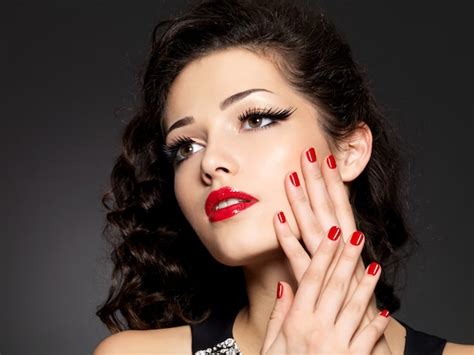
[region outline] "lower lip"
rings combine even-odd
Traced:
[[[214,211],[210,212],[209,218],[210,222],[216,222],[230,218],[238,214],[244,210],[251,206],[257,202],[255,199],[254,201],[244,202],[240,202],[224,208]]]

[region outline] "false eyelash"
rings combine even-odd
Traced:
[[[253,107],[248,109],[238,117],[239,121],[243,122],[247,119],[254,116],[259,117],[264,117],[269,118],[273,120],[284,120],[294,112],[297,108],[292,107],[285,109],[278,110],[274,110],[271,108],[261,109]],[[263,128],[271,125],[272,124],[262,127]],[[260,129],[259,127],[254,129]]]
[[[162,151],[166,159],[172,164],[175,162],[175,158],[178,150],[179,150],[182,145],[191,143],[195,143],[195,141],[187,137],[182,136],[178,136],[173,142],[168,145],[164,144],[162,146]]]
[[[284,109],[278,110],[274,110],[270,108],[263,109],[255,108],[256,107],[248,109],[240,115],[239,115],[238,119],[241,123],[251,117],[269,118],[274,121],[284,120],[290,116],[297,108],[291,107]],[[196,143],[195,141],[187,137],[181,136],[176,138],[173,142],[168,145],[164,144],[162,146],[162,151],[166,159],[172,164],[179,164],[181,162],[176,162],[176,156],[177,152],[183,144],[187,144]],[[275,123],[271,123],[265,126],[249,129],[250,131],[268,128]]]

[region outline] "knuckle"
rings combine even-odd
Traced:
[[[339,257],[339,262],[347,264],[351,264],[355,262],[358,255],[358,253],[356,249],[355,251],[351,243],[347,243],[344,247],[343,251]]]
[[[310,265],[303,275],[303,281],[311,286],[313,286],[321,284],[323,280],[324,274],[323,269],[322,271],[320,267],[315,267],[314,265]]]
[[[309,273],[305,273],[305,275],[303,275],[302,282],[303,282],[307,285],[312,288],[315,288],[322,284],[323,279],[322,278],[320,274],[315,273],[311,274]]]
[[[323,241],[320,245],[317,251],[319,258],[330,258],[332,259],[334,253],[337,247],[337,243],[339,240],[335,241],[337,242],[332,241],[326,236]]]
[[[327,198],[324,198],[319,201],[319,208],[332,214],[334,214],[335,210],[332,202],[330,201],[328,195]]]
[[[357,315],[362,313],[365,311],[366,307],[363,303],[358,301],[359,300],[354,300],[347,305],[347,311],[352,314],[356,314]]]
[[[293,239],[293,241],[287,241],[285,249],[286,249],[286,253],[289,257],[296,258],[304,257],[304,255],[305,253],[300,244],[295,242],[296,240],[297,239]]]
[[[283,311],[282,313],[278,308],[274,308],[270,316],[269,320],[272,321],[281,319],[283,315]]]
[[[288,336],[299,334],[303,334],[304,333],[303,324],[303,323],[305,323],[300,320],[305,318],[304,317],[300,312],[290,310],[287,315],[283,323],[282,324],[281,329],[282,333]]]
[[[298,203],[302,204],[307,202],[307,199],[305,195],[301,190],[298,194],[297,192],[293,197],[293,200],[297,203]]]
[[[324,180],[323,174],[322,173],[320,169],[316,167],[312,173],[310,175],[313,180],[317,182],[323,182]]]
[[[381,334],[381,329],[376,325],[377,324],[373,322],[368,325],[367,326],[365,330],[366,336],[370,339],[377,339]]]
[[[331,279],[327,286],[327,289],[331,292],[337,294],[342,294],[345,290],[347,285],[347,281],[343,278],[339,276],[334,275]]]
[[[316,349],[320,346],[321,340],[321,334],[317,333],[312,333],[307,336],[307,341],[306,339],[307,346],[311,349]]]

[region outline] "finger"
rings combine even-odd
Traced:
[[[302,278],[295,296],[294,305],[295,311],[308,312],[313,312],[324,282],[328,268],[331,263],[340,240],[341,231],[339,227],[333,226],[327,233],[327,237],[323,239],[319,246]]]
[[[338,179],[339,173],[335,174],[333,169],[336,165],[335,159],[331,154],[319,165],[314,147],[310,147],[302,154],[301,159],[302,170],[307,191],[308,191],[308,197],[313,213],[316,217],[316,222],[324,231],[335,225],[339,225],[335,209],[327,188],[327,179]],[[326,285],[337,263],[333,263],[330,267],[324,285]],[[345,231],[341,227],[343,239],[347,239],[355,228]],[[338,259],[343,249],[344,243],[340,243],[334,260]],[[350,288],[352,290],[356,287],[352,282]],[[327,170],[331,171],[328,173],[323,173]]]
[[[391,318],[389,314],[388,310],[383,310],[354,338],[351,344],[351,348],[354,353],[362,353],[366,354],[371,353],[375,345],[380,338],[384,333],[389,323]]]
[[[263,345],[261,353],[265,354],[270,346],[275,342],[275,340],[280,332],[281,327],[292,304],[294,297],[294,295],[290,285],[285,282],[279,282],[277,287],[276,296],[274,307],[269,320],[267,327]]]
[[[305,185],[308,192],[308,197],[311,208],[316,218],[317,222],[322,230],[327,230],[334,225],[339,225],[339,221],[337,219],[335,210],[326,186],[325,176],[323,174],[324,166],[320,166],[320,164],[327,164],[324,162],[320,163],[316,160],[312,162],[309,157],[316,157],[316,153],[313,147],[309,147],[301,157],[302,172],[304,177]]]
[[[379,264],[373,261],[367,268],[364,276],[347,304],[340,313],[336,321],[336,326],[345,337],[349,338],[353,337],[360,324],[361,320],[365,313],[368,305],[381,274],[381,268]]]
[[[325,323],[334,324],[337,317],[346,298],[350,283],[360,254],[363,248],[364,242],[364,234],[356,230],[352,235],[350,242],[346,244],[334,270],[316,305],[316,312],[318,312],[318,317],[326,321]]]
[[[343,181],[335,158],[331,154],[326,157],[326,163],[322,169],[322,173],[326,186],[328,195],[334,209],[336,215],[336,219],[340,225],[342,230],[344,241],[349,237],[351,232],[357,229],[356,223],[354,217],[354,213],[348,197],[348,191]],[[356,271],[356,278],[358,282],[362,279],[364,267],[362,260],[361,260]],[[343,250],[338,250],[338,256],[342,251]]]
[[[325,157],[320,164],[312,163],[307,159],[305,153],[302,156],[302,168],[308,193],[308,197],[319,225],[323,228],[328,228],[328,226],[339,222],[338,218],[343,218],[344,222],[344,229],[341,228],[344,241],[350,236],[352,231],[356,229],[349,201],[347,192],[338,169],[335,157],[331,154]],[[359,260],[354,275],[349,287],[349,294],[353,293],[358,283],[363,277],[365,269],[361,258]],[[374,315],[372,310],[376,310],[374,301],[372,306],[369,311],[370,317],[365,315],[363,325],[367,324]],[[331,276],[335,266],[334,262],[330,267],[324,285],[326,285]],[[343,248],[344,243],[340,243],[339,247],[334,260],[338,260]],[[337,203],[337,210],[335,207],[333,200]],[[341,207],[342,205],[342,212],[338,211]],[[329,191],[327,186],[331,186]]]
[[[306,196],[302,183],[297,172],[289,173],[285,180],[285,188],[289,202],[296,220],[299,231],[305,246],[311,256],[313,255],[317,248],[318,244],[318,236],[323,234],[321,228],[317,223],[308,199]]]
[[[325,163],[321,167],[321,173],[325,182],[326,189],[328,197],[331,201],[336,215],[336,220],[341,224],[342,234],[345,241],[351,235],[351,232],[357,229],[353,211],[349,199],[347,189],[342,179],[335,157],[330,153],[325,159]],[[354,274],[355,281],[359,282],[364,276],[364,271],[365,267],[361,258],[359,258]],[[351,282],[349,289],[349,294],[353,293],[357,285],[357,282]],[[342,247],[336,252],[336,260],[342,252]]]
[[[348,198],[348,191],[342,179],[335,157],[330,153],[326,158],[326,163],[324,167],[322,167],[322,173],[326,186],[328,197],[332,204],[334,213],[338,222],[340,223],[343,233],[346,237],[350,236],[351,231],[356,230],[356,225],[352,208]]]
[[[291,231],[286,219],[284,212],[282,210],[274,216],[273,222],[277,238],[285,254],[288,258],[296,279],[299,283],[311,260],[308,254],[304,249],[300,242]]]

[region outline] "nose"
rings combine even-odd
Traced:
[[[204,150],[201,162],[201,178],[207,185],[211,185],[216,180],[222,180],[222,185],[226,185],[226,181],[231,176],[236,174],[239,170],[238,157],[237,158],[238,152],[232,148],[228,141],[224,141],[220,143],[215,141],[213,142],[208,141],[206,148]]]

